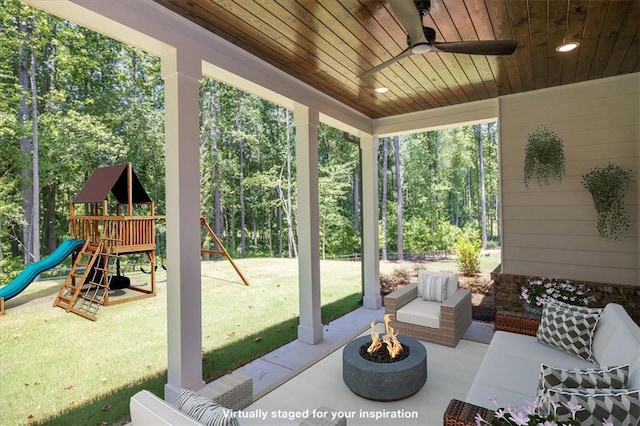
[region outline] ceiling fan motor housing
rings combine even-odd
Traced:
[[[423,16],[428,13],[429,13],[431,7],[431,3],[430,0],[416,0],[415,2],[417,10],[419,11],[421,16]]]
[[[423,30],[424,34],[426,40],[430,43],[434,42],[436,37],[436,32],[434,28],[423,26]]]

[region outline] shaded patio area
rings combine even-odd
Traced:
[[[427,351],[428,373],[427,382],[419,392],[406,399],[389,402],[378,402],[365,399],[351,392],[342,381],[342,348],[347,342],[360,335],[369,333],[370,321],[383,322],[384,309],[373,310],[360,308],[326,325],[324,331],[325,338],[321,344],[309,345],[296,340],[242,367],[238,371],[253,378],[254,402],[240,414],[240,424],[273,425],[299,424],[302,417],[314,415],[312,410],[325,406],[341,412],[347,417],[348,424],[361,425],[381,424],[388,425],[398,424],[442,425],[442,416],[451,398],[464,399],[487,348],[486,342],[490,340],[493,333],[493,324],[475,321],[455,349],[431,343],[423,343]]]

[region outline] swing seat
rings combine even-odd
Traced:
[[[112,289],[125,289],[130,287],[130,278],[125,276],[119,275],[115,276],[110,276],[109,279],[109,288]]]

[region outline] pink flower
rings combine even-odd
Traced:
[[[584,408],[579,404],[575,404],[570,401],[569,401],[564,404],[569,411],[570,411],[572,415],[572,419],[575,419],[575,415],[577,412],[582,410]]]
[[[525,426],[528,425],[530,419],[527,415],[522,412],[518,412],[518,413],[513,414],[511,420],[516,424],[521,426]]]
[[[483,419],[478,412],[477,414],[476,412],[475,421],[476,426],[479,426],[483,424],[488,424],[488,422]]]
[[[527,415],[534,415],[536,414],[536,410],[540,407],[539,403],[537,401],[529,402],[531,401],[526,401],[527,405],[523,406],[524,410]]]
[[[498,409],[495,413],[495,417],[498,419],[500,419],[504,418],[507,413],[502,409]]]

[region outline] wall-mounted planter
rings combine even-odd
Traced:
[[[633,180],[632,170],[625,170],[622,166],[610,164],[606,167],[601,168],[597,167],[582,176],[582,185],[591,193],[596,211],[597,217],[597,228],[601,237],[609,240],[620,241],[625,238],[630,225],[630,221],[629,216],[624,207],[624,193]]]
[[[565,159],[562,139],[550,128],[546,126],[539,126],[533,132],[528,135],[527,144],[525,149],[524,172],[524,182],[527,187],[532,179],[536,180],[540,186],[549,186],[552,180],[557,180],[561,181],[565,174]]]

